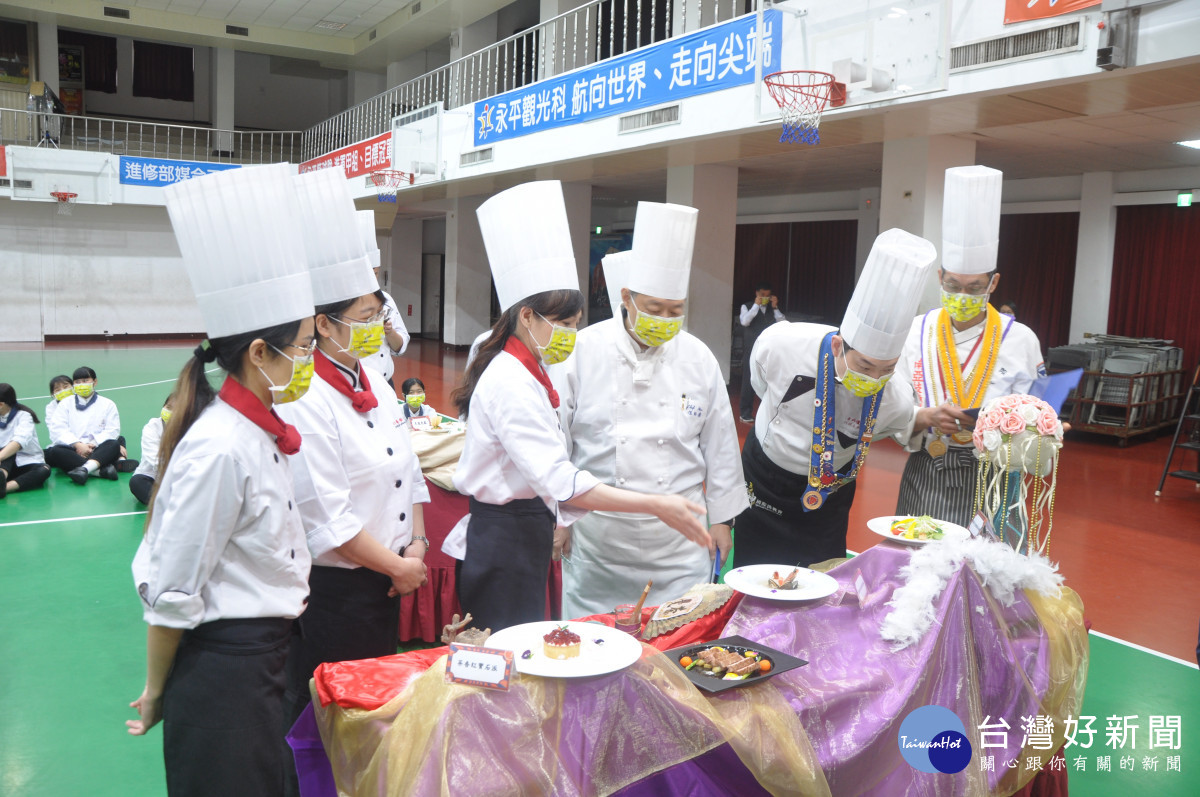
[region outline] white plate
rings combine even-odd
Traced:
[[[939,542],[939,540],[906,539],[891,533],[891,525],[892,521],[908,519],[913,516],[884,516],[871,519],[867,523],[868,529],[882,537],[905,545],[920,546],[933,542]],[[968,530],[958,525],[945,521],[937,520],[944,532],[944,537],[955,537],[966,538],[970,536]]]
[[[800,568],[795,580],[800,584],[797,589],[773,589],[766,584],[776,571],[785,579],[796,566],[763,564],[736,568],[725,574],[724,583],[734,589],[747,595],[772,600],[795,602],[820,599],[829,596],[839,589],[838,582],[829,575],[804,568]]]
[[[626,632],[595,623],[542,621],[514,626],[495,633],[483,644],[487,647],[508,650],[514,652],[514,663],[518,672],[529,675],[566,678],[595,676],[618,671],[636,662],[642,654],[642,643]],[[543,652],[543,636],[562,624],[581,637],[580,657],[562,660],[548,658]],[[527,650],[531,652],[530,658],[524,660],[521,655]]]

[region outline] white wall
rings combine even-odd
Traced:
[[[413,334],[422,333],[422,219],[396,219],[389,235],[380,235],[381,254],[391,266],[388,292],[393,296],[408,331]]]
[[[271,130],[304,130],[346,109],[346,78],[324,79],[271,73],[271,56],[238,51],[236,59],[235,73],[236,77],[235,120],[237,127]]]
[[[0,341],[40,340],[47,335],[96,335],[196,333],[204,329],[165,208],[128,205],[77,205],[71,217],[58,216],[52,203],[5,200],[0,200],[0,283],[6,287],[0,294]]]

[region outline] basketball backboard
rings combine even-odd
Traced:
[[[77,195],[75,202],[79,204],[111,205],[117,175],[112,156],[101,153],[48,148],[11,146],[6,149],[11,155],[12,175],[12,196],[13,200],[55,202],[52,192],[69,192]]]

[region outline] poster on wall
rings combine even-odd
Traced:
[[[1004,23],[1009,24],[1048,18],[1066,14],[1086,8],[1100,5],[1102,0],[1005,0],[1005,14]]]
[[[588,315],[589,323],[594,323],[612,317],[607,291],[607,285],[601,264],[603,257],[609,254],[628,250],[632,248],[632,232],[620,232],[592,236],[590,241],[589,262],[588,303]]]
[[[59,64],[58,68],[60,84],[65,83],[75,83],[82,84],[84,80],[83,47],[74,45],[59,45]]]

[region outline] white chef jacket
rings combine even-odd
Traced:
[[[133,475],[143,475],[153,479],[157,479],[158,465],[158,453],[164,429],[164,424],[160,416],[149,420],[143,428],[141,435],[141,447],[139,464]]]
[[[412,449],[409,432],[394,393],[381,374],[360,364],[379,406],[362,414],[354,409],[350,399],[338,392],[319,374],[315,374],[307,393],[300,400],[277,407],[280,416],[298,428],[304,441],[299,453],[293,458],[293,476],[301,518],[315,565],[353,569],[359,567],[334,551],[364,530],[391,551],[399,553],[413,539],[413,503],[426,503],[431,499],[416,456]],[[348,373],[335,363],[343,375]]]
[[[46,406],[42,419],[44,423],[46,423],[48,429],[51,422],[51,419],[55,413],[56,408],[60,402],[57,400],[52,398],[50,402]]]
[[[109,440],[114,440],[120,436],[120,423],[118,410],[114,402],[101,395],[94,394],[94,401],[83,410],[77,408],[78,397],[68,398],[59,403],[48,423],[51,445],[73,446],[75,443],[82,442],[98,445]]]
[[[546,390],[515,356],[502,350],[489,364],[481,376],[470,401],[463,452],[453,478],[457,491],[485,503],[501,505],[516,499],[541,498],[561,525],[569,525],[587,512],[565,505],[571,498],[594,488],[601,480],[571,463],[557,412],[551,405]],[[448,535],[442,550],[453,558],[463,559],[469,514]]]
[[[1037,378],[1047,375],[1038,337],[1031,329],[1008,316],[1001,315],[1002,339],[995,366],[981,406],[996,398],[1016,393],[1027,393]],[[936,308],[914,319],[893,379],[911,386],[916,404],[922,407],[935,407],[950,400],[941,384],[937,362],[926,363],[928,353],[937,358],[937,324],[942,308]],[[964,385],[982,359],[976,345],[987,326],[983,320],[966,329],[954,332],[956,355],[963,372]],[[898,438],[912,450],[919,450],[933,433],[927,429],[914,429],[912,438]],[[944,436],[942,441],[949,445],[961,445]]]
[[[748,506],[735,422],[720,367],[708,347],[685,331],[666,344],[641,351],[630,337],[621,318],[613,318],[579,331],[574,352],[568,360],[549,369],[561,399],[560,410],[573,464],[611,485],[646,493],[687,494],[704,484],[709,521],[716,524],[732,519]]]
[[[807,323],[782,322],[770,326],[760,336],[752,350],[752,386],[762,401],[757,412],[754,431],[761,446],[772,462],[791,473],[807,476],[810,468],[810,448],[813,436],[816,391],[815,380],[821,376],[820,347],[824,335],[837,329],[830,326]],[[894,375],[883,389],[874,429],[874,440],[890,435],[911,435],[917,408],[913,402],[911,388]],[[855,396],[835,380],[834,399],[837,431],[857,441],[859,434],[864,400]],[[854,458],[856,442],[847,447],[835,436],[832,464],[839,471]],[[797,380],[807,388],[784,402],[784,398]],[[835,358],[831,358],[827,379],[836,380]]]
[[[385,381],[394,375],[394,365],[393,356],[401,356],[406,350],[411,339],[395,301],[386,291],[382,291],[384,298],[384,305],[390,312],[390,317],[394,330],[403,337],[401,347],[397,350],[391,349],[385,338],[379,350],[374,354],[360,361],[376,371],[382,373]]]
[[[0,449],[14,441],[18,442],[21,447],[15,455],[15,463],[17,467],[32,465],[45,464],[44,455],[38,439],[36,428],[31,414],[24,410],[18,409],[6,429],[0,429]]]
[[[302,614],[307,596],[310,559],[298,508],[294,502],[289,458],[280,452],[273,438],[218,397],[205,409],[177,445],[168,468],[162,475],[150,524],[133,560],[132,572],[147,624],[186,629],[218,619],[282,617],[294,618]]]

